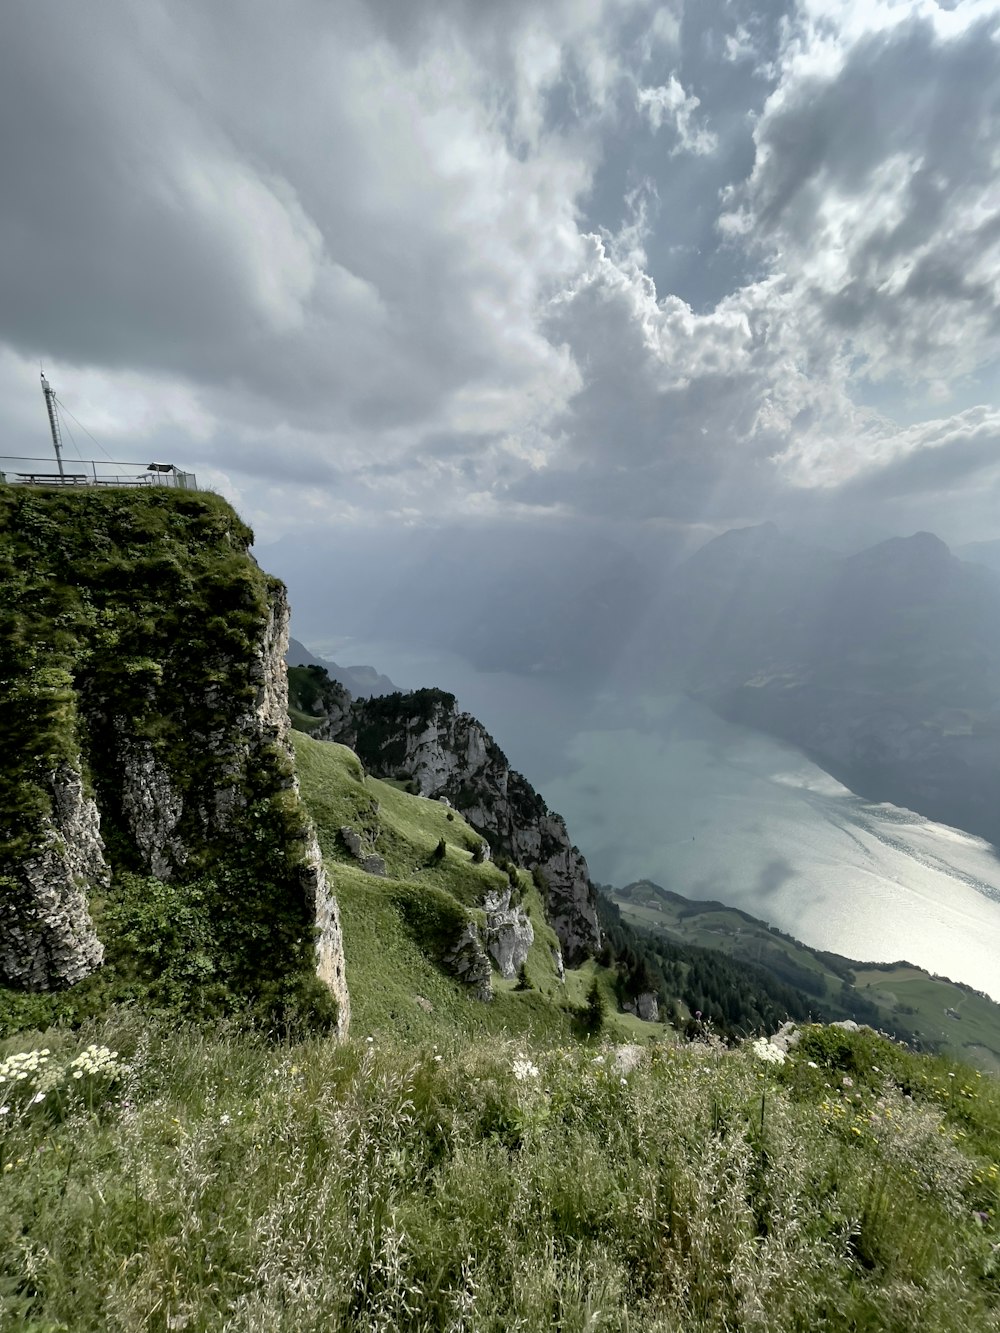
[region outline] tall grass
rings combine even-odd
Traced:
[[[25,1083],[0,1120],[0,1327],[42,1333],[120,1330],[306,1333],[335,1330],[438,1330],[456,1333],[615,1330],[631,1333],[818,1333],[822,1330],[952,1333],[999,1329],[996,1249],[998,1086],[993,1080],[910,1056],[871,1038],[808,1046],[783,1066],[709,1044],[658,1048],[528,1047],[496,1036],[408,1046],[381,1040],[277,1047],[237,1030],[154,1031],[133,1015],[83,1034],[44,1037],[52,1065],[65,1067],[89,1041],[119,1052],[117,1079],[102,1065],[94,1080],[32,1102]]]

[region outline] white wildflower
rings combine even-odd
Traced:
[[[808,1061],[807,1064],[809,1068],[814,1069],[818,1069],[818,1064],[814,1061]]]
[[[765,1037],[760,1037],[751,1043],[751,1049],[757,1058],[764,1062],[779,1065],[784,1063],[786,1058],[785,1052],[773,1044]]]
[[[224,1126],[228,1126],[231,1122],[231,1117],[228,1113],[224,1113],[220,1118],[220,1125]]]
[[[118,1075],[117,1051],[111,1051],[108,1047],[91,1044],[70,1063],[69,1068],[74,1078],[86,1075],[114,1078]]]
[[[523,1055],[519,1055],[513,1062],[513,1071],[515,1078],[519,1081],[524,1081],[528,1079],[537,1077],[539,1074],[539,1068]]]
[[[0,1107],[0,1116],[4,1116],[10,1113],[10,1105],[4,1105]]]

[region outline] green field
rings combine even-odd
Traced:
[[[627,922],[684,942],[723,951],[737,959],[764,967],[782,980],[815,997],[817,1008],[830,1018],[855,1018],[914,1039],[924,1048],[946,1052],[988,1070],[1000,1070],[1000,1005],[971,989],[934,976],[908,964],[870,965],[814,950],[744,912],[716,902],[690,900],[645,880],[610,892]]]

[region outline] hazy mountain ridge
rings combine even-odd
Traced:
[[[332,660],[317,656],[295,638],[290,638],[285,660],[288,666],[317,666],[325,670],[331,679],[337,681],[354,695],[372,696],[396,692],[400,688],[370,665],[341,666]]]
[[[772,526],[724,533],[679,567],[671,581],[657,642],[663,673],[728,718],[771,733],[798,746],[851,789],[870,799],[888,801],[1000,842],[1000,575],[958,559],[932,533],[892,539],[847,558],[786,541]],[[644,670],[652,674],[651,656],[646,654]]]

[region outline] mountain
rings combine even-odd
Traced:
[[[986,566],[1000,573],[1000,539],[997,540],[976,542],[954,547],[954,552],[961,560]]]
[[[319,709],[326,715],[316,725],[310,717],[306,727],[314,736],[350,744],[373,775],[406,783],[419,795],[449,802],[487,839],[493,851],[535,871],[542,881],[547,917],[557,933],[567,963],[577,963],[601,947],[595,892],[584,857],[570,840],[563,818],[550,810],[528,781],[511,767],[496,742],[474,717],[458,709],[454,696],[438,690],[422,690],[354,701],[333,682],[323,682],[314,667],[291,670],[291,698],[299,717]]]
[[[946,1051],[956,1057],[1000,1072],[1000,1005],[970,987],[934,976],[904,961],[875,964],[856,961],[810,947],[745,912],[719,902],[689,899],[645,879],[622,887],[604,889],[626,922],[643,937],[651,935],[662,943],[703,951],[710,956],[727,955],[743,968],[739,976],[727,978],[721,999],[724,1006],[746,981],[746,970],[763,973],[774,983],[786,987],[780,998],[793,1018],[801,1016],[796,1007],[829,1020],[851,1019],[864,1022],[920,1048]]]
[[[192,1014],[252,1006],[269,1022],[294,1011],[346,1033],[349,1012],[338,911],[310,821],[299,798],[288,734],[286,671],[288,608],[284,586],[262,572],[248,553],[252,535],[225,501],[204,492],[0,488],[0,733],[5,737],[0,776],[0,880],[5,912],[0,940],[0,984],[21,994],[56,994],[58,1012],[80,1014],[114,1000],[174,1005]]]
[[[290,638],[285,660],[288,666],[313,666],[320,667],[327,672],[330,678],[340,683],[354,695],[372,696],[396,692],[399,688],[386,676],[381,674],[373,667],[366,665],[342,667],[331,660],[316,656],[295,638]]]
[[[889,801],[1000,843],[1000,575],[960,560],[932,533],[894,538],[845,559],[789,540],[768,526],[722,534],[679,567],[667,590],[654,651],[645,656],[646,679],[667,677],[728,718],[765,731],[798,746],[841,781],[870,800]]]

